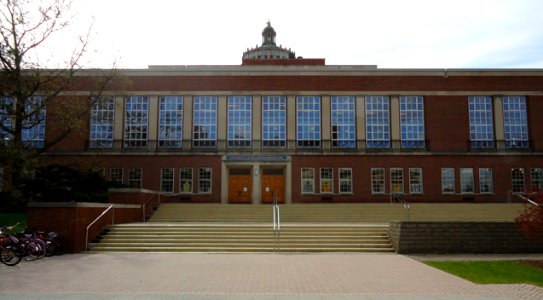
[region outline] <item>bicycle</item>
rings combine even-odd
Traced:
[[[19,224],[12,226],[4,226],[0,227],[0,261],[6,265],[10,266],[14,266],[18,264],[21,260],[23,256],[19,241],[16,237],[10,234],[5,233],[6,231],[10,231]]]

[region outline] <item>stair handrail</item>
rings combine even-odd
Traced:
[[[112,210],[112,224],[114,224],[114,204],[112,204],[106,209],[96,218],[86,227],[86,235],[84,249],[88,251],[88,236],[90,227],[93,225],[100,219],[110,210]]]
[[[510,190],[508,192],[508,203],[512,203],[512,196],[515,196],[523,200],[529,204],[536,206],[539,206],[539,204],[533,200],[527,197],[522,193],[518,192],[514,192]]]
[[[410,204],[403,198],[401,193],[393,192],[391,192],[390,195],[390,202],[392,203],[397,202],[401,204],[404,208],[406,212],[406,219],[409,220],[410,218]]]
[[[276,192],[274,191],[272,192],[273,198],[273,247],[274,253],[280,251],[280,210],[279,206],[277,202]]]
[[[161,192],[156,192],[156,194],[152,194],[145,202],[143,202],[141,206],[142,208],[143,222],[147,221],[146,220],[146,206],[156,195],[158,198],[158,203],[160,206],[160,198]]]

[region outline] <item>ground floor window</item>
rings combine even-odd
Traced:
[[[333,175],[333,168],[321,168],[320,171],[320,192],[323,193],[333,193],[334,190],[333,185],[334,180]]]
[[[479,171],[479,177],[480,193],[486,193],[484,194],[493,193],[493,175],[492,168],[480,168]]]
[[[302,193],[314,193],[315,191],[315,169],[313,168],[303,168],[301,169],[302,175]]]
[[[391,168],[390,171],[390,185],[391,193],[403,193],[404,189],[403,188],[403,169],[401,168]]]
[[[199,193],[211,193],[212,168],[200,168],[199,171],[199,175],[198,182],[199,186],[198,187]]]
[[[122,184],[123,182],[123,168],[110,168],[110,181]]]
[[[441,171],[441,176],[442,194],[454,194],[455,192],[455,179],[454,168],[442,168]]]
[[[141,188],[142,186],[142,168],[130,168],[129,170],[128,179],[128,183],[129,187],[134,188]]]
[[[474,182],[473,169],[471,168],[461,168],[460,171],[460,177],[461,193],[467,194],[474,193]]]
[[[193,184],[193,169],[191,168],[181,168],[180,171],[180,192],[183,193],[192,193],[193,189],[192,190]]]
[[[423,173],[422,168],[410,168],[409,171],[409,183],[410,193],[413,194],[422,194],[423,192]]]
[[[352,185],[352,169],[350,168],[340,168],[339,171],[339,192],[342,193],[351,193],[353,192]]]
[[[539,192],[537,191],[543,190],[543,168],[532,168],[531,171],[531,188],[532,192]]]
[[[173,193],[174,189],[174,168],[162,168],[161,171],[161,192],[169,193]]]
[[[372,194],[384,194],[385,192],[385,169],[383,168],[372,168],[371,171],[372,192]]]
[[[515,192],[521,193],[525,192],[525,175],[524,168],[512,168],[511,174],[512,182],[512,191]]]

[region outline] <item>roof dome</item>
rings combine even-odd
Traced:
[[[272,26],[271,28],[271,24],[268,20],[267,25],[263,30],[262,33],[262,45],[276,45],[275,41],[276,33]]]
[[[262,32],[262,46],[250,49],[243,53],[243,60],[248,59],[291,59],[295,58],[295,53],[289,49],[284,48],[276,45],[276,32],[268,20],[267,25]]]

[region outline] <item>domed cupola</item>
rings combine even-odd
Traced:
[[[276,32],[268,20],[267,25],[262,32],[262,45],[251,49],[247,49],[247,51],[243,53],[243,60],[259,60],[282,59],[295,59],[295,53],[289,49],[284,48],[276,45]]]
[[[276,35],[276,33],[271,24],[269,20],[267,23],[267,25],[262,32],[262,45],[276,45],[275,39]]]

